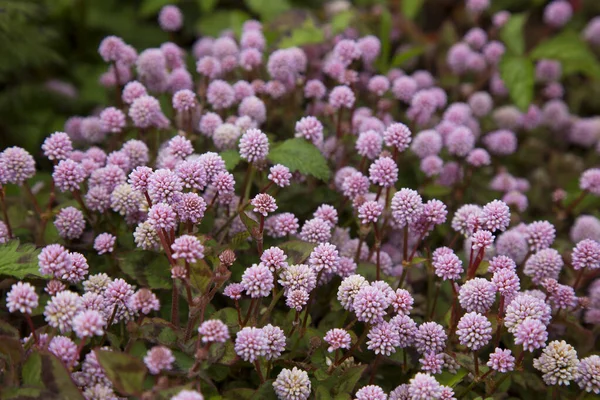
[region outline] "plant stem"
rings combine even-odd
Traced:
[[[115,304],[113,311],[106,325],[106,328],[103,336],[100,342],[100,343],[99,347],[103,347],[102,346],[105,341],[107,337],[108,330],[112,324],[116,316],[116,315],[118,308],[118,304]]]
[[[474,364],[475,368],[475,378],[478,379],[479,377],[479,361],[478,356],[476,351],[473,351]]]
[[[381,355],[377,355],[371,367],[371,373],[369,381],[369,385],[371,385],[374,383],[378,366],[381,362]]]
[[[22,185],[30,199],[34,207],[35,211],[37,215],[41,215],[42,213],[41,209],[37,200],[31,189],[31,188],[27,182],[28,181],[24,181]]]
[[[248,322],[252,313],[253,308],[255,307],[256,299],[254,298],[252,298],[250,305],[247,311],[247,314],[242,324],[242,326],[245,326]]]
[[[584,274],[584,270],[583,268],[579,270],[575,283],[574,282],[573,287],[575,291],[578,289]]]
[[[8,215],[7,208],[5,201],[5,190],[3,186],[0,190],[0,202],[2,209],[3,215],[3,219],[7,228],[8,237],[12,239],[12,230]]]
[[[172,295],[171,316],[171,323],[177,327],[179,327],[179,300],[178,289],[176,283],[176,279],[173,279]]]
[[[260,214],[259,235],[257,239],[257,247],[259,256],[262,256],[263,252],[263,234],[265,218],[264,215]]]
[[[302,329],[300,333],[301,337],[303,337],[305,333],[309,314],[314,297],[314,294],[316,290],[316,288],[311,291],[308,303],[306,309],[304,319],[302,325]],[[316,281],[318,286],[318,284],[323,273],[323,269],[318,273]]]
[[[261,370],[259,361],[255,359],[254,364],[259,377],[261,383],[262,385],[265,381],[265,379],[263,375]]]
[[[25,314],[26,319],[32,333],[33,339],[34,337],[34,342],[37,346],[38,342],[39,344],[37,334],[31,317],[29,314]]]

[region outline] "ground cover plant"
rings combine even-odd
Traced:
[[[104,70],[92,86],[81,88],[61,79],[44,80],[44,89],[51,93],[32,114],[32,121],[22,122],[24,109],[7,112],[5,96],[27,103],[27,83],[9,79],[27,64],[26,72],[53,64],[54,49],[44,47],[51,35],[22,43],[40,51],[23,52],[22,65],[0,62],[4,138],[0,156],[0,395],[4,399],[226,399],[335,400],[595,398],[600,394],[600,166],[599,80],[600,24],[596,3],[560,0],[513,5],[510,1],[404,1],[398,3],[337,1],[300,10],[295,3],[249,1],[241,8],[216,8],[218,2],[142,2],[141,10],[162,33],[156,42],[137,48],[118,35],[102,35],[94,44],[93,56]],[[8,2],[0,42],[21,31],[23,38],[36,22],[33,2]],[[29,138],[20,137],[15,127],[34,126],[55,107],[61,127]],[[59,114],[82,97],[81,113],[64,118]],[[201,10],[199,33],[188,26],[192,8]]]

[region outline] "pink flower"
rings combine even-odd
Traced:
[[[228,327],[223,322],[219,320],[214,319],[205,321],[199,326],[198,331],[202,338],[202,343],[225,343],[230,337]]]
[[[345,349],[349,349],[351,344],[351,336],[346,330],[342,329],[334,328],[336,329],[331,329],[325,334],[324,340],[329,346],[327,350],[331,353],[331,352],[335,351],[340,348]]]
[[[35,291],[35,288],[26,282],[18,282],[12,286],[11,289],[7,294],[6,303],[9,312],[13,313],[18,311],[24,314],[31,314],[33,309],[37,308],[39,298]]]

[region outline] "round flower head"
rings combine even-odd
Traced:
[[[515,344],[520,344],[523,346],[523,350],[532,352],[536,349],[543,347],[548,337],[546,327],[540,320],[531,318],[526,318],[523,322],[519,324],[514,334],[515,336]]]
[[[12,285],[11,289],[8,293],[6,299],[6,305],[10,313],[18,312],[25,314],[31,314],[33,309],[37,308],[39,298],[35,291],[35,288],[26,282],[18,282]]]
[[[411,142],[411,132],[409,128],[405,125],[401,123],[393,123],[388,126],[384,132],[383,137],[386,145],[394,148],[401,152],[407,149]]]
[[[70,137],[66,133],[62,132],[55,132],[46,138],[42,146],[42,150],[44,151],[44,154],[50,161],[67,159],[70,155],[73,149]]]
[[[381,45],[380,40],[376,37],[372,35],[368,35],[361,38],[357,41],[357,46],[360,51],[363,62],[367,64],[371,63],[378,57],[380,53]]]
[[[129,184],[124,183],[116,186],[110,197],[110,205],[113,211],[117,212],[122,215],[128,216],[129,215],[134,215],[140,211],[140,204],[144,202],[142,194],[132,188]]]
[[[288,235],[292,235],[296,233],[299,227],[298,223],[298,219],[291,213],[283,213],[281,214],[274,215],[265,220],[265,229],[268,235],[275,238],[280,237],[284,237]]]
[[[544,12],[544,22],[550,26],[554,28],[559,28],[565,25],[571,18],[573,13],[573,9],[571,5],[568,1],[562,0],[557,0],[550,3],[545,7]]]
[[[185,111],[193,110],[196,105],[196,99],[195,95],[191,90],[187,89],[183,89],[178,91],[173,95],[172,100],[172,104],[174,109],[180,112]]]
[[[158,311],[160,308],[160,303],[158,299],[155,294],[148,289],[142,288],[137,291],[129,300],[128,307],[129,307],[139,313],[146,315],[150,314],[151,310]]]
[[[362,287],[369,285],[365,278],[360,275],[354,274],[347,277],[343,280],[338,289],[337,297],[341,304],[343,308],[349,311],[354,311],[354,301],[358,293]]]
[[[494,200],[483,207],[482,217],[484,222],[484,228],[492,232],[496,230],[505,231],[508,226],[510,222],[510,210],[508,206],[502,201],[498,200]]]
[[[304,138],[311,141],[313,144],[318,145],[322,143],[323,139],[323,126],[319,120],[315,117],[311,116],[307,116],[302,118],[295,124],[295,136]]]
[[[287,257],[284,252],[284,251],[277,247],[272,247],[264,251],[260,258],[262,264],[266,265],[273,272],[277,271],[288,266],[286,261]]]
[[[365,322],[371,324],[377,324],[383,321],[383,317],[386,313],[386,310],[391,303],[390,298],[378,288],[370,285],[360,287],[352,302],[352,307],[359,321]]]
[[[211,137],[215,131],[223,122],[221,118],[218,114],[212,112],[208,112],[202,116],[199,123],[199,129],[202,134],[206,136]]]
[[[394,185],[398,178],[398,169],[397,165],[392,158],[388,157],[380,157],[372,163],[369,169],[369,176],[372,183],[384,187],[390,187]]]
[[[409,346],[413,345],[416,336],[418,332],[417,326],[415,321],[407,315],[399,314],[391,319],[390,321],[395,327],[398,331],[400,335],[400,343],[398,347],[405,348]]]
[[[59,234],[62,238],[71,240],[80,238],[85,228],[85,220],[82,212],[74,207],[66,207],[61,209],[55,219],[54,224],[57,229]]]
[[[73,321],[73,330],[76,334],[78,338],[83,339],[94,336],[100,336],[104,334],[104,327],[106,322],[103,316],[99,311],[93,310],[85,310],[76,315]]]
[[[85,180],[86,172],[82,165],[71,160],[62,160],[54,167],[54,171],[52,175],[55,184],[61,192],[74,191],[79,190],[81,183]]]
[[[241,297],[244,289],[242,284],[238,283],[234,283],[227,285],[224,290],[224,295],[234,300],[239,300]]]
[[[140,140],[136,140],[132,139],[124,143],[122,148],[122,152],[127,155],[130,161],[130,167],[134,168],[145,165],[149,162],[149,151],[148,147],[144,142]]]
[[[600,268],[600,243],[591,239],[584,239],[577,244],[572,253],[572,265],[575,270],[579,270],[584,268],[589,269],[596,269]]]
[[[136,127],[141,128],[148,128],[154,125],[161,112],[160,104],[156,98],[148,95],[144,95],[133,100],[128,113]]]
[[[286,299],[286,304],[289,308],[294,309],[299,312],[305,307],[309,299],[309,293],[302,289],[296,289],[294,290],[290,290],[285,293]]]
[[[346,330],[342,329],[335,328],[330,330],[325,334],[324,340],[329,346],[327,350],[331,353],[341,348],[344,349],[349,349],[351,345],[351,336]]]
[[[116,241],[116,237],[109,233],[102,233],[97,236],[94,241],[94,248],[98,253],[100,255],[107,253],[113,253],[114,247]]]
[[[374,385],[369,385],[364,387],[363,387],[356,392],[355,396],[355,400],[387,400],[387,396],[381,387]]]
[[[177,395],[173,396],[170,400],[204,400],[204,396],[198,392],[193,390],[181,390]]]
[[[300,234],[300,238],[305,241],[313,243],[321,243],[329,241],[331,234],[331,227],[329,223],[320,218],[315,218],[306,221],[302,227]]]
[[[101,121],[103,130],[107,132],[118,133],[125,127],[126,123],[126,118],[124,113],[120,110],[114,107],[108,107],[101,112],[99,116]]]
[[[577,373],[575,376],[575,380],[581,389],[589,393],[600,394],[600,356],[596,355],[592,355],[581,360],[577,367]]]
[[[235,181],[234,177],[231,173],[225,172],[219,172],[213,177],[212,184],[216,190],[219,196],[225,197],[232,195],[234,191]]]
[[[52,244],[43,248],[38,256],[38,260],[39,270],[42,275],[52,275],[60,279],[66,272],[72,268],[73,262],[71,255],[64,247],[58,244]]]
[[[439,256],[435,257],[435,254],[442,249],[448,249],[446,248],[439,248],[434,253],[434,258],[432,264],[435,270],[436,275],[444,280],[459,280],[463,272],[463,267],[462,262],[451,249],[450,251],[446,253],[439,254]]]
[[[495,237],[490,231],[484,230],[477,230],[470,238],[472,246],[471,246],[473,250],[485,249],[489,249],[492,245]]]
[[[420,169],[427,177],[431,177],[437,175],[441,173],[443,169],[443,160],[436,155],[431,155],[424,158],[420,161]]]
[[[199,190],[203,190],[207,186],[208,182],[207,175],[206,171],[203,166],[199,161],[195,160],[185,160],[176,166],[175,172],[183,182],[184,187]]]
[[[519,293],[510,303],[506,309],[505,325],[510,333],[515,333],[518,327],[525,319],[533,319],[540,320],[544,326],[550,322],[551,316],[551,309],[543,300],[529,294]]]
[[[515,358],[511,355],[511,351],[508,349],[503,350],[497,347],[494,352],[490,354],[489,359],[486,365],[492,369],[499,372],[504,373],[508,372],[513,370],[515,365]]]
[[[134,100],[140,97],[147,95],[147,91],[143,84],[137,81],[132,81],[127,83],[123,89],[122,96],[123,101],[127,104],[132,104]]]
[[[410,103],[415,93],[417,92],[418,88],[417,82],[414,78],[407,76],[401,76],[393,81],[392,88],[392,92],[394,97],[408,104]]]
[[[62,291],[51,297],[45,308],[44,313],[45,319],[51,327],[58,328],[61,333],[66,333],[71,331],[72,327],[73,319],[80,310],[81,306],[79,294],[69,291]]]
[[[369,91],[379,96],[381,96],[390,89],[390,83],[387,77],[381,75],[377,75],[372,77],[369,81],[367,86]]]
[[[269,150],[269,142],[267,137],[263,132],[258,129],[248,129],[242,136],[239,144],[240,156],[250,163],[261,161],[265,159]]]
[[[445,347],[445,343],[447,339],[447,335],[442,326],[435,322],[427,322],[420,325],[414,336],[415,346],[420,353],[425,354],[432,352],[437,353],[441,352]]]
[[[262,328],[262,330],[267,339],[267,344],[265,354],[265,358],[268,360],[277,359],[285,349],[286,340],[284,332],[281,328],[269,324]]]
[[[209,85],[207,89],[206,97],[210,105],[216,110],[221,109],[229,108],[234,103],[235,99],[235,92],[230,84],[222,80],[213,80]]]
[[[573,347],[563,340],[561,341],[552,341],[544,348],[540,357],[533,360],[534,367],[543,373],[542,378],[547,385],[569,385],[571,380],[573,380],[577,374],[577,369],[579,362],[576,351]]]
[[[147,186],[148,193],[153,203],[161,203],[159,202],[173,203],[176,197],[180,194],[183,189],[184,184],[180,177],[173,171],[166,169],[158,169],[148,178],[148,188]]]
[[[329,95],[329,104],[333,109],[337,110],[343,108],[351,109],[355,102],[355,96],[352,90],[347,86],[335,86],[331,91]]]
[[[132,286],[122,279],[120,278],[112,281],[107,285],[104,294],[106,307],[112,311],[116,307],[118,311],[115,316],[114,323],[121,321],[126,321],[135,315],[135,311],[128,307],[131,303],[131,298],[134,294]]]
[[[492,282],[496,287],[499,293],[503,296],[510,298],[519,291],[520,287],[520,283],[519,278],[517,274],[514,269],[504,268],[505,269],[500,269],[494,272],[492,279]]]
[[[411,151],[416,154],[420,158],[424,158],[428,156],[440,154],[439,153],[441,150],[443,145],[442,138],[439,133],[434,130],[425,130],[418,133],[415,137],[412,143],[411,147]]]
[[[336,273],[339,266],[339,254],[336,246],[329,243],[322,243],[317,246],[314,249],[311,253],[309,259],[309,265],[314,269],[317,274],[322,271],[326,274]]]
[[[417,373],[409,382],[408,392],[409,396],[408,398],[412,400],[422,400],[441,399],[442,387],[431,375],[424,373]]]
[[[421,370],[429,373],[436,374],[440,374],[444,365],[444,354],[442,353],[438,354],[434,353],[428,353],[423,355],[423,358],[419,359],[421,366]]]
[[[166,5],[161,9],[158,17],[158,21],[161,28],[165,31],[170,32],[174,32],[180,30],[182,26],[183,22],[183,14],[177,6],[171,5]]]
[[[277,396],[281,400],[306,400],[309,398],[311,391],[311,383],[307,373],[294,366],[292,370],[284,369],[279,373],[276,379],[273,383],[273,387]]]
[[[205,321],[199,326],[198,331],[202,338],[202,343],[225,343],[230,337],[229,331],[227,325],[220,320],[214,319]]]
[[[559,252],[554,249],[548,248],[547,249],[543,249],[530,256],[527,260],[523,271],[525,275],[530,276],[533,282],[540,285],[547,278],[557,279],[564,264],[563,260]]]
[[[175,259],[184,259],[186,263],[194,264],[198,259],[204,258],[204,246],[200,243],[199,239],[194,236],[188,235],[183,235],[177,238],[176,238],[171,247],[173,252],[171,256]]]
[[[356,171],[351,173],[343,180],[342,187],[343,192],[344,196],[348,197],[353,199],[358,196],[366,194],[368,191],[370,183],[369,184],[369,179],[360,172]]]
[[[285,288],[286,292],[294,290],[301,289],[309,293],[316,287],[316,274],[312,268],[304,264],[295,264],[285,267],[280,273],[280,278],[278,282]]]
[[[487,312],[495,301],[496,289],[493,283],[483,278],[475,278],[467,281],[459,290],[459,300],[460,304],[466,311],[470,312],[474,311],[483,314],[487,313]]]
[[[246,292],[250,297],[255,298],[265,297],[268,296],[274,285],[273,279],[274,281],[273,275],[267,266],[263,264],[255,264],[245,270],[241,282]]]
[[[253,211],[259,213],[264,216],[266,216],[271,213],[278,209],[274,198],[266,193],[260,193],[254,197],[251,201],[251,205],[254,207]]]
[[[423,206],[421,196],[414,190],[404,188],[394,194],[391,203],[392,216],[400,228],[416,220],[420,215]]]
[[[221,75],[222,71],[222,67],[221,62],[216,58],[208,55],[199,58],[196,64],[196,69],[198,73],[212,79],[216,78]]]
[[[461,344],[466,346],[471,350],[476,351],[485,346],[491,339],[492,326],[488,319],[484,316],[476,312],[471,312],[466,314],[459,320],[456,331]]]
[[[525,235],[513,229],[512,229],[499,235],[495,243],[496,252],[500,255],[507,256],[517,263],[522,263],[527,255],[529,250],[527,239]]]
[[[213,142],[218,150],[224,151],[225,150],[233,150],[236,146],[239,138],[241,134],[241,131],[236,125],[228,123],[224,123],[215,129],[212,135]]]
[[[155,375],[159,374],[163,371],[168,371],[172,369],[175,358],[169,348],[164,346],[156,346],[150,349],[144,358],[144,362],[150,373]]]
[[[259,124],[263,124],[266,120],[267,112],[264,102],[257,97],[252,95],[244,98],[241,102],[238,109],[238,114],[241,116],[248,116]]]
[[[495,155],[509,155],[514,153],[517,149],[518,142],[516,136],[512,131],[506,130],[500,130],[489,133],[482,139],[489,152]]]
[[[125,46],[125,42],[121,38],[114,36],[106,36],[101,42],[98,49],[98,52],[105,62],[118,61],[123,47]]]
[[[392,323],[384,321],[372,327],[367,335],[369,340],[367,341],[368,349],[373,351],[376,354],[382,354],[388,356],[396,352],[396,347],[400,345],[400,334]]]
[[[600,168],[593,168],[585,171],[582,174],[579,181],[579,185],[581,189],[589,192],[595,195],[600,195]]]
[[[54,336],[48,344],[48,351],[60,359],[65,366],[70,367],[74,365],[78,362],[77,346],[70,338],[63,336]]]
[[[147,220],[151,227],[157,230],[164,229],[162,230],[169,231],[175,228],[177,224],[177,216],[175,212],[171,206],[167,204],[163,203],[159,203],[153,205],[148,212],[148,220]]]
[[[280,187],[285,187],[290,185],[290,180],[292,176],[288,168],[280,164],[277,164],[271,167],[269,172],[268,179]]]
[[[234,347],[236,354],[244,360],[249,362],[253,362],[266,354],[268,347],[268,339],[264,331],[261,329],[253,327],[245,327],[237,333]]]
[[[367,201],[360,206],[358,210],[358,217],[361,221],[362,224],[366,225],[372,222],[376,223],[383,210],[383,205],[375,201]]]
[[[466,127],[460,126],[451,132],[446,139],[446,145],[448,149],[451,154],[456,155],[460,157],[464,157],[473,149],[475,141],[475,137],[473,133],[470,129]]]

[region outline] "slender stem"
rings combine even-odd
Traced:
[[[238,299],[234,300],[235,304],[235,307],[237,311],[238,324],[241,328],[242,324],[242,321],[241,312],[238,300],[236,300]]]
[[[578,289],[582,279],[584,275],[584,270],[583,268],[579,270],[576,280],[573,286],[573,287],[575,291]]]
[[[239,201],[238,208],[245,202],[247,196],[247,192],[249,192],[249,186],[251,181],[250,176],[252,171],[253,165],[249,163],[244,179],[243,190],[243,194]]]
[[[83,212],[91,223],[92,219],[88,209],[87,208],[82,198],[81,194],[79,190],[74,190],[72,193],[75,199],[79,205],[82,209]]]
[[[372,365],[371,369],[371,373],[369,381],[369,385],[371,385],[373,384],[375,380],[376,374],[378,367],[381,362],[381,354],[377,355]]]
[[[432,306],[429,319],[432,320],[433,320],[435,313],[436,306],[440,291],[441,284],[440,282],[436,282],[436,288],[435,292]]]
[[[275,306],[281,297],[283,296],[284,292],[283,290],[282,290],[274,294],[270,304],[269,305],[263,317],[260,322],[260,325],[264,325],[264,324],[271,314]]]
[[[376,280],[379,281],[380,279],[380,269],[381,271],[380,263],[381,241],[380,233],[376,222],[377,221],[373,222],[375,237],[376,259]]]
[[[179,327],[179,298],[178,289],[176,283],[176,279],[173,279],[172,295],[171,314],[171,323],[177,327]]]
[[[263,252],[263,234],[265,218],[264,215],[260,214],[259,235],[257,239],[257,247],[259,256],[262,256]]]
[[[37,215],[42,215],[42,212],[38,202],[29,185],[25,180],[22,185],[30,199],[34,207],[35,211]]]
[[[252,311],[255,305],[256,301],[256,299],[254,298],[252,298],[250,305],[247,311],[247,314],[242,324],[242,326],[245,326],[248,322],[252,313]]]
[[[100,343],[99,347],[103,347],[102,346],[105,341],[107,337],[108,330],[112,324],[116,316],[118,308],[118,304],[115,304],[113,311],[106,325],[106,328],[103,336],[100,342]]]
[[[33,339],[34,337],[34,342],[37,346],[38,342],[39,344],[37,334],[31,317],[29,314],[25,314],[26,320],[29,326],[32,333]]]
[[[352,347],[349,350],[345,355],[338,360],[338,362],[332,365],[332,370],[339,366],[340,365],[347,359],[352,356],[353,352],[359,347],[366,337],[370,329],[370,325],[366,325],[363,332]]]
[[[288,332],[288,337],[292,337],[291,336],[294,332],[296,328],[299,324],[299,319],[300,311],[299,313],[297,309],[295,312],[295,317],[291,328],[289,334]]]
[[[408,364],[407,349],[405,348],[402,349],[403,353],[403,359],[402,370],[405,374],[408,369]]]
[[[423,239],[429,230],[431,223],[428,223],[425,227],[425,228],[419,237],[419,238],[412,251],[408,259],[409,261],[413,261],[412,260],[416,254],[417,250]]]
[[[360,259],[362,245],[364,239],[362,235],[360,236],[359,237],[359,241],[355,254],[355,263],[358,264]]]
[[[338,111],[338,115],[336,131],[336,137],[337,139],[341,139],[342,137],[342,133],[341,124],[343,115],[343,107],[340,107]]]
[[[164,229],[158,229],[157,232],[158,235],[164,250],[171,266],[176,266],[176,264],[173,258],[172,259],[171,249],[169,244],[167,240],[167,234]]]
[[[570,203],[565,210],[565,212],[567,215],[573,211],[575,207],[581,203],[581,201],[585,198],[589,191],[585,190],[581,192],[579,196]]]
[[[254,363],[254,365],[258,374],[261,383],[262,385],[265,381],[265,379],[263,375],[261,370],[259,361],[257,360],[255,360]]]
[[[526,350],[522,349],[517,359],[516,364],[516,368],[518,369],[521,365],[523,361],[525,355],[525,351]]]
[[[502,295],[500,295],[499,310],[498,309],[497,320],[497,328],[495,342],[495,347],[498,347],[500,342],[503,325],[503,316],[505,297]]]
[[[8,215],[7,208],[5,201],[5,190],[3,186],[0,190],[0,203],[2,208],[3,218],[4,221],[7,228],[8,237],[12,239],[12,230]]]
[[[398,283],[397,289],[402,287],[407,276],[408,272],[408,267],[409,266],[405,265],[403,266],[403,270]]]
[[[475,378],[478,379],[479,375],[479,361],[478,356],[476,351],[473,351],[474,364],[475,368]]]
[[[403,233],[403,262],[406,262],[408,259],[408,224],[404,226]]]
[[[300,334],[302,338],[304,334],[305,333],[309,314],[314,297],[314,294],[316,290],[316,288],[311,291],[308,303],[306,308],[305,315],[303,320],[301,333]],[[318,286],[320,280],[323,273],[323,268],[318,274],[316,280]]]

